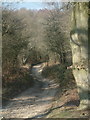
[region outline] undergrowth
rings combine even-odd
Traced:
[[[77,117],[78,118],[83,117],[87,117],[88,115],[88,111],[84,111],[78,112],[77,109],[78,104],[79,100],[79,98],[76,88],[77,88],[76,85],[74,77],[71,69],[67,69],[67,65],[58,64],[58,65],[49,66],[44,68],[42,72],[42,75],[45,77],[50,79],[48,80],[53,79],[57,82],[58,82],[59,86],[60,86],[54,99],[53,105],[54,106],[52,107],[57,109],[52,109],[52,111],[45,117],[48,118],[62,118],[64,119],[65,117],[65,120],[70,120],[67,118],[73,118]],[[85,115],[82,114],[85,113]],[[78,120],[80,120],[79,118]]]
[[[31,77],[29,69],[22,68],[22,69],[17,70],[17,72],[9,74],[10,75],[7,74],[3,76],[2,77],[2,104],[4,105],[5,104],[12,98],[16,95],[20,93],[34,84],[34,80],[32,76]]]
[[[46,78],[54,79],[55,80],[59,83],[61,89],[62,87],[63,91],[65,87],[67,90],[67,88],[71,88],[75,87],[75,82],[72,72],[72,70],[68,70],[66,65],[60,64],[56,65],[50,66],[44,68],[42,72],[42,75]]]

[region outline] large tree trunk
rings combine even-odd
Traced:
[[[74,7],[72,13],[72,30],[70,34],[71,38],[71,44],[72,54],[73,70],[73,74],[75,78],[78,90],[78,91],[80,98],[80,104],[78,108],[82,110],[83,109],[85,109],[90,108],[89,99],[89,93],[88,95],[90,83],[89,82],[89,77],[88,60],[88,23],[89,25],[88,20],[89,16],[88,15],[88,7],[89,9],[88,3],[80,2],[82,3],[79,2],[75,3],[74,2]]]

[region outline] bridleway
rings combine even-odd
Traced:
[[[53,102],[54,98],[59,86],[54,80],[50,80],[42,77],[41,73],[43,68],[43,64],[41,64],[34,66],[32,69],[32,74],[35,80],[36,79],[38,79],[38,81],[36,80],[35,85],[32,87],[26,90],[20,94],[16,97],[11,100],[8,105],[4,106],[2,110],[2,116],[6,118],[33,118],[31,119],[36,118],[40,118],[45,117],[45,115],[49,112],[52,107]]]

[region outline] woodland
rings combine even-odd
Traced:
[[[85,118],[85,119],[89,117],[90,105],[90,93],[89,89],[90,85],[89,80],[90,75],[89,70],[89,58],[90,24],[90,2],[85,2],[63,3],[61,7],[59,2],[51,2],[49,3],[44,3],[48,5],[48,9],[33,10],[24,8],[18,9],[13,8],[12,5],[13,4],[3,5],[2,10],[2,68],[2,107],[7,105],[8,102],[12,101],[12,99],[26,90],[33,87],[37,84],[41,85],[41,89],[43,84],[42,81],[38,80],[42,78],[35,77],[32,71],[35,66],[39,65],[43,66],[42,69],[41,76],[49,81],[54,80],[55,83],[59,85],[56,93],[54,97],[53,105],[53,109],[48,112],[47,118]],[[59,108],[62,102],[65,106],[63,109],[64,112],[62,112],[62,107]],[[49,8],[53,6],[50,10]],[[34,89],[37,90],[37,88]]]

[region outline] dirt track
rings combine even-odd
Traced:
[[[31,88],[30,88],[27,90],[23,92],[15,98],[13,99],[12,100],[9,104],[2,109],[2,116],[6,118],[37,118],[44,117],[44,116],[47,112],[48,111],[49,111],[52,106],[53,100],[55,95],[57,91],[57,88],[60,86],[57,84],[52,80],[52,81],[48,79],[43,78],[41,75],[41,72],[43,67],[40,63],[40,65],[37,65],[33,67],[32,71],[32,75],[35,77],[39,80],[39,82],[35,82],[37,83]]]

